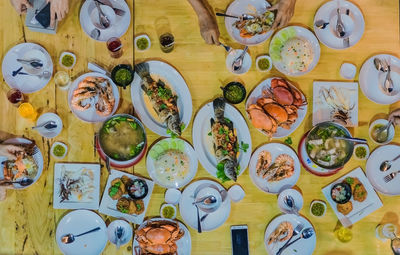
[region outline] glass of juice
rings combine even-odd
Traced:
[[[67,72],[63,71],[59,71],[55,74],[54,79],[55,83],[59,88],[63,90],[67,90],[68,89],[71,82],[70,76],[69,76]]]
[[[159,39],[160,41],[160,45],[161,49],[164,53],[168,53],[172,51],[174,48],[174,44],[175,44],[174,40],[174,36],[170,33],[165,33],[161,35]]]
[[[17,107],[22,103],[24,99],[24,95],[23,94],[20,90],[13,88],[7,92],[7,97],[10,102],[11,103],[15,106]]]
[[[33,121],[36,119],[38,114],[31,104],[26,102],[27,103],[22,103],[18,108],[18,113],[19,113],[21,117],[32,120]]]
[[[347,242],[351,241],[353,236],[351,230],[348,228],[342,226],[336,230],[335,231],[335,235],[339,241],[344,242],[344,243]]]
[[[118,58],[122,56],[122,43],[120,39],[116,37],[111,37],[113,38],[108,39],[107,43],[107,47],[110,53],[110,56],[114,58]]]

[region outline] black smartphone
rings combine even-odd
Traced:
[[[45,28],[49,27],[50,25],[50,4],[51,4],[50,2],[42,8],[36,15],[35,17],[38,22]]]
[[[248,229],[247,225],[238,225],[236,226],[231,226],[231,230],[232,250],[232,255],[249,255],[248,233]]]

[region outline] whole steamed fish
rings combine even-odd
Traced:
[[[136,65],[135,68],[135,72],[141,77],[142,81],[141,87],[146,94],[149,98],[152,105],[155,111],[161,120],[161,122],[165,123],[168,129],[174,134],[181,137],[182,128],[181,120],[179,114],[179,110],[177,106],[177,95],[173,94],[171,88],[164,83],[164,82],[160,80],[156,81],[151,77],[148,63],[144,62]]]
[[[213,105],[215,118],[211,118],[211,132],[213,140],[213,145],[216,158],[218,164],[223,164],[224,168],[224,172],[227,177],[234,181],[238,180],[237,179],[238,164],[237,159],[238,151],[239,149],[236,132],[233,126],[233,122],[230,120],[224,117],[225,107],[225,102],[223,98],[218,98],[213,101]]]

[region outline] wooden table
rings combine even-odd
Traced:
[[[133,55],[136,61],[152,58],[163,59],[177,68],[186,80],[192,95],[194,108],[193,117],[200,106],[221,92],[219,87],[233,80],[241,80],[249,91],[268,76],[280,75],[275,69],[266,74],[256,71],[255,66],[245,75],[237,77],[228,72],[225,67],[225,50],[221,47],[209,46],[204,43],[200,36],[196,18],[189,4],[182,0],[157,1],[135,0],[134,16],[129,30],[122,38],[124,49],[123,57],[116,60],[109,57],[105,44],[93,41],[83,33],[78,20],[81,1],[71,0],[69,16],[60,24],[57,35],[49,35],[31,32],[24,26],[24,18],[15,14],[8,1],[0,1],[1,26],[0,35],[0,49],[1,59],[10,48],[19,43],[26,42],[39,43],[49,51],[55,64],[55,71],[60,70],[58,59],[61,52],[67,50],[74,52],[78,58],[77,65],[69,73],[73,78],[87,71],[87,63],[90,59],[110,68],[119,63],[133,63]],[[45,139],[29,128],[35,123],[20,118],[15,108],[6,100],[6,93],[9,89],[3,79],[0,95],[0,130],[2,139],[11,135],[28,137],[36,140],[44,154],[45,168],[39,181],[27,190],[21,191],[8,190],[6,201],[0,202],[0,254],[61,254],[54,239],[57,223],[67,211],[54,209],[52,204],[54,159],[49,156],[49,148],[54,141],[63,141],[70,147],[65,162],[102,162],[93,153],[93,133],[100,126],[84,123],[72,115],[67,102],[67,92],[56,89],[53,80],[41,91],[29,95],[29,100],[39,112],[57,112],[63,120],[64,128],[61,134],[54,139]],[[321,45],[321,59],[315,70],[305,76],[291,79],[299,84],[310,102],[309,116],[291,136],[294,142],[293,148],[297,148],[301,135],[311,127],[312,81],[317,80],[340,80],[339,69],[343,62],[353,62],[359,69],[364,61],[373,54],[385,52],[397,55],[400,49],[399,44],[398,2],[391,0],[354,0],[363,12],[366,23],[365,33],[358,44],[348,50],[336,51]],[[334,236],[333,231],[337,224],[337,218],[330,208],[322,219],[316,219],[309,214],[308,207],[312,199],[324,199],[320,189],[343,174],[358,166],[365,167],[365,163],[353,160],[339,174],[326,178],[316,177],[303,169],[297,185],[303,193],[305,206],[300,212],[313,222],[317,235],[317,248],[314,254],[327,255],[362,255],[390,254],[389,242],[384,243],[375,239],[375,226],[381,222],[393,222],[399,226],[398,212],[400,208],[396,197],[380,196],[385,206],[352,227],[353,239],[348,243],[340,243]],[[247,171],[239,179],[238,183],[244,187],[247,195],[241,203],[233,204],[229,220],[214,232],[199,234],[191,228],[192,242],[192,254],[205,255],[231,254],[230,225],[247,224],[249,228],[250,249],[252,254],[266,254],[263,242],[264,231],[269,221],[279,213],[276,196],[263,193],[252,184]],[[368,123],[376,114],[386,114],[396,106],[381,106],[370,101],[359,91],[359,127],[353,130],[353,136],[368,137]],[[155,24],[160,18],[167,18],[176,40],[175,50],[168,54],[162,53],[159,46]],[[311,27],[315,12],[324,1],[314,1],[298,0],[292,24],[300,23]],[[132,38],[134,34],[147,33],[152,41],[151,49],[143,53],[134,51]],[[147,212],[147,216],[157,216],[166,189],[156,186]],[[122,99],[118,112],[133,112],[129,89],[122,92]],[[250,125],[253,149],[269,140]],[[269,41],[258,46],[249,48],[253,62],[256,56],[267,52]],[[230,39],[224,27],[223,19],[218,18],[221,34],[221,40],[233,46],[240,47]],[[125,170],[148,176],[144,159],[136,167]],[[210,1],[213,8],[225,10],[231,0]],[[117,254],[115,246],[108,244],[103,254]],[[211,177],[200,165],[196,178]],[[118,254],[131,254],[131,243],[122,247]],[[102,167],[101,190],[103,190],[107,177],[107,171]],[[182,136],[191,141],[191,124]],[[158,136],[148,130],[149,142],[153,142]],[[238,107],[244,114],[244,104]],[[127,1],[132,9],[133,1]],[[228,187],[233,183],[229,182],[223,186]],[[371,150],[376,147],[370,142]],[[398,135],[394,141],[400,142]]]

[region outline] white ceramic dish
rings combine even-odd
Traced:
[[[48,112],[50,113],[45,113],[40,116],[37,120],[36,125],[40,125],[47,122],[48,121],[53,121],[55,122],[57,126],[55,129],[49,130],[48,130],[44,128],[40,128],[36,129],[39,133],[42,136],[46,138],[53,138],[57,136],[61,133],[63,127],[63,123],[61,119],[57,114],[52,113]]]
[[[107,228],[102,218],[97,214],[89,210],[74,210],[65,215],[58,224],[55,237],[57,244],[63,254],[68,255],[82,255],[83,250],[85,255],[98,255],[102,253],[107,243]],[[61,240],[62,236],[71,233],[77,235],[95,228],[100,226],[100,230],[77,238],[73,243],[67,244],[62,243]]]
[[[32,156],[38,167],[38,170],[36,175],[31,185],[26,186],[22,186],[19,184],[14,183],[12,187],[14,188],[12,189],[25,189],[37,182],[41,175],[43,171],[44,166],[44,162],[43,158],[42,153],[37,145],[34,147],[39,151],[33,155]],[[31,144],[32,142],[33,141],[24,138],[16,137],[18,138],[13,138],[5,140],[2,144]],[[4,169],[4,165],[3,161],[7,160],[7,158],[3,156],[0,156],[0,169]],[[3,171],[0,171],[0,179],[4,179],[4,175]]]
[[[256,9],[258,15],[264,14],[266,12],[267,8],[271,6],[267,1],[263,0],[234,0],[228,7],[225,13],[229,15],[240,16],[243,14],[254,14],[254,9]],[[267,40],[272,34],[274,30],[271,30],[264,34],[254,36],[250,38],[244,38],[240,36],[240,31],[233,25],[236,19],[230,18],[225,18],[225,26],[228,33],[232,39],[241,44],[246,45],[256,45],[261,43]]]
[[[303,121],[307,113],[308,103],[305,104],[298,109],[298,117],[295,123],[293,124],[292,125],[290,129],[285,129],[281,127],[277,127],[277,132],[272,135],[272,138],[282,138],[288,136],[296,130],[300,125]],[[280,77],[272,77],[263,81],[259,84],[253,90],[249,95],[246,102],[246,109],[252,104],[255,104],[258,98],[262,97],[263,93],[263,90],[268,89],[271,87],[271,83],[272,79],[276,78],[280,78],[281,79]],[[307,102],[305,95],[301,93],[303,101]],[[246,114],[246,115],[251,124],[251,122],[250,118],[246,110]],[[264,131],[257,129],[263,134],[267,135]]]
[[[276,194],[292,187],[296,184],[300,175],[301,169],[300,162],[298,157],[295,151],[288,146],[283,144],[277,143],[269,143],[263,145],[256,150],[252,155],[249,166],[249,174],[253,183],[261,190],[267,193],[272,193]],[[280,154],[287,154],[294,159],[294,174],[290,177],[282,180],[278,182],[269,182],[261,177],[257,175],[256,168],[257,163],[259,154],[263,151],[268,151],[271,153],[272,163]]]
[[[114,220],[108,225],[107,230],[107,235],[108,239],[111,243],[116,245],[117,240],[115,233],[117,227],[122,227],[123,229],[123,234],[121,238],[120,237],[120,241],[119,245],[122,246],[130,242],[133,236],[133,231],[131,226],[127,221],[123,220]]]
[[[192,112],[192,98],[186,82],[178,71],[173,67],[165,62],[157,61],[146,61],[149,65],[150,73],[153,76],[163,79],[178,97],[177,104],[179,111],[181,122],[185,124],[185,128],[182,132],[188,127],[191,120]],[[133,82],[131,85],[131,97],[136,112],[145,126],[155,133],[161,136],[170,136],[167,132],[167,128],[165,124],[160,122],[158,117],[150,103],[148,97],[141,88],[141,84],[142,80],[137,73],[135,73]]]
[[[378,104],[383,104],[385,105],[394,103],[400,100],[400,81],[400,59],[392,55],[384,54],[378,54],[366,60],[362,66],[359,75],[359,81],[361,90],[366,97],[370,100]],[[383,93],[382,88],[381,90],[382,85],[385,80],[386,74],[382,72],[377,70],[374,64],[374,58],[378,58],[382,60],[389,60],[391,67],[391,76],[394,85],[394,89],[397,94],[394,96],[389,96]]]
[[[59,61],[60,66],[61,66],[66,69],[71,69],[75,66],[76,62],[76,55],[70,52],[64,51],[66,52],[62,52],[60,56]],[[62,63],[62,59],[65,55],[69,55],[69,56],[73,57],[73,63],[72,65],[68,67],[66,66]]]
[[[321,217],[325,216],[327,210],[327,206],[325,202],[321,200],[313,200],[310,205],[309,209],[309,213],[313,216],[319,218],[323,218]],[[315,204],[322,204],[324,208],[324,211],[322,215],[318,216],[313,214],[311,210],[313,205]]]
[[[344,79],[348,79],[350,80],[354,78],[356,74],[357,70],[356,66],[354,64],[348,63],[343,63],[341,66],[340,70],[340,74]]]
[[[126,2],[121,0],[108,0],[112,7],[124,10],[125,14],[122,16],[115,15],[115,20],[108,29],[101,31],[99,38],[95,39],[91,37],[91,31],[98,28],[92,23],[91,18],[92,11],[96,8],[93,0],[86,0],[83,4],[80,10],[79,16],[79,20],[82,28],[85,33],[91,38],[95,40],[105,42],[111,37],[115,37],[119,38],[126,33],[130,25],[131,20],[131,16],[130,9]]]
[[[160,209],[160,215],[162,218],[166,218],[163,213],[163,209],[166,207],[170,207],[173,208],[174,211],[174,215],[169,219],[175,219],[177,215],[177,209],[175,205],[171,204],[170,204],[166,203],[168,204],[163,204]]]
[[[382,202],[376,193],[373,187],[365,175],[362,169],[359,167],[352,171],[351,171],[330,184],[329,184],[322,189],[323,194],[344,227],[347,227],[357,222],[383,206]],[[359,178],[358,179],[364,186],[368,194],[365,200],[361,202],[355,201],[352,196],[350,200],[352,203],[352,211],[348,215],[344,215],[337,210],[337,203],[332,200],[331,193],[332,186],[337,183],[341,183],[347,177]]]
[[[370,154],[370,152],[369,148],[367,144],[356,144],[354,147],[353,156],[358,160],[367,160]],[[358,147],[365,148],[366,152],[366,156],[361,158],[356,155],[357,148],[360,148]]]
[[[181,197],[181,191],[177,189],[173,188],[169,188],[171,189],[167,189],[165,193],[165,202],[168,203],[175,205],[178,203]]]
[[[90,20],[92,24],[102,32],[103,32],[112,28],[113,28],[114,25],[116,20],[116,15],[114,11],[110,6],[106,5],[99,4],[99,6],[101,10],[108,19],[110,23],[110,26],[106,28],[101,25],[100,23],[99,16],[99,12],[97,8],[93,8],[91,12],[90,10]]]
[[[151,41],[148,35],[147,34],[144,34],[136,36],[134,41],[135,47],[136,50],[142,52],[148,50],[151,46]],[[137,45],[137,41],[142,38],[145,38],[148,42],[148,46],[144,49],[139,49]]]
[[[314,20],[314,30],[316,35],[321,42],[325,45],[330,48],[339,50],[348,48],[354,46],[361,39],[364,32],[365,23],[362,12],[360,10],[356,5],[348,1],[329,1],[322,5],[318,10],[315,15]],[[349,38],[349,47],[346,47],[343,42],[343,38],[336,37],[335,31],[335,25],[337,22],[337,8],[340,8],[341,17],[347,33],[345,36]],[[324,20],[325,22],[329,22],[329,24],[325,29],[321,29],[317,28],[315,24],[319,20]],[[346,14],[347,10],[349,10],[349,15]]]
[[[308,220],[302,216],[298,216],[294,214],[285,214],[276,217],[269,223],[266,229],[264,237],[264,242],[266,250],[270,255],[275,255],[279,249],[283,246],[285,242],[272,243],[271,245],[268,245],[268,239],[271,234],[279,225],[281,223],[285,221],[290,222],[293,226],[293,230],[298,224],[302,223],[304,226],[304,228],[314,228]],[[287,255],[292,254],[310,255],[314,252],[316,245],[316,234],[314,229],[314,235],[307,239],[300,240],[292,245],[281,254]]]
[[[55,159],[62,160],[66,156],[68,152],[68,148],[66,144],[59,142],[54,142],[51,147],[51,153],[52,157],[57,158]],[[65,150],[64,154],[61,156],[56,156],[54,153],[54,148],[58,145],[62,146]]]
[[[384,119],[378,119],[376,120],[370,124],[369,129],[369,138],[376,144],[380,145],[384,145],[390,143],[393,139],[395,135],[395,129],[393,125],[390,126],[389,131],[388,137],[387,141],[381,143],[374,140],[372,136],[372,132],[375,130],[373,130],[376,125],[386,125],[388,124],[388,120]]]
[[[245,192],[241,186],[237,184],[235,184],[230,187],[228,191],[228,195],[231,200],[236,203],[241,201],[245,196]]]
[[[212,136],[208,135],[211,130],[210,118],[214,118],[213,102],[209,102],[202,107],[198,112],[194,120],[193,125],[192,134],[193,144],[199,160],[201,164],[212,176],[217,177],[217,162],[214,154]],[[252,148],[250,132],[246,123],[246,122],[240,112],[233,106],[227,103],[225,106],[225,117],[232,121],[237,133],[237,138],[239,145],[241,142],[246,143],[250,146],[245,153],[241,149],[237,161],[240,166],[239,176],[244,172],[248,165],[251,155]]]
[[[295,210],[298,212],[302,209],[304,202],[302,194],[298,191],[294,189],[286,189],[279,193],[278,200],[277,199],[279,209],[284,213],[292,213],[290,208],[285,204],[285,198],[286,196],[290,196],[293,198],[295,207]]]
[[[69,163],[56,163],[54,166],[53,206],[54,209],[90,209],[97,210],[99,207],[100,185],[100,175],[101,169],[99,164],[91,164]],[[91,170],[93,179],[91,183],[87,183],[87,186],[90,186],[92,190],[80,198],[76,194],[76,192],[72,192],[69,197],[71,199],[62,201],[61,197],[59,195],[61,191],[60,183],[60,179],[64,177],[62,174],[63,170],[76,173],[79,175],[85,169]]]
[[[239,75],[247,73],[251,67],[252,63],[251,57],[250,56],[248,52],[245,53],[243,60],[242,68],[237,71],[234,71],[232,67],[233,62],[242,54],[243,50],[239,49],[235,49],[237,50],[231,50],[228,54],[226,58],[226,66],[229,71],[234,74]]]
[[[334,121],[333,114],[340,110],[347,113],[349,118],[345,126],[348,127],[354,127],[358,126],[358,83],[354,82],[329,82],[313,81],[313,105],[312,122],[314,126],[319,123],[327,121]],[[333,100],[329,103],[325,99],[323,95],[323,91],[327,91]],[[336,90],[338,94],[335,93]]]
[[[80,76],[74,80],[69,89],[68,96],[68,103],[70,109],[76,117],[83,121],[92,123],[97,122],[102,122],[104,121],[114,114],[117,109],[119,105],[120,96],[118,87],[114,83],[111,78],[103,74],[96,72],[89,72],[91,73],[86,73]],[[83,111],[76,110],[71,104],[72,97],[75,90],[78,86],[80,82],[86,78],[91,76],[96,77],[101,77],[107,79],[112,87],[112,89],[115,100],[114,106],[112,112],[107,116],[102,116],[96,113],[95,104],[91,100],[91,106],[87,109]],[[96,102],[98,96],[94,96]]]
[[[36,76],[28,75],[20,75],[12,76],[13,72],[17,70],[21,67],[23,67],[22,72],[27,73],[33,69],[27,67],[27,65],[23,65],[15,60],[19,58],[24,59],[29,52],[36,51],[34,58],[39,58],[42,62],[44,66],[39,70],[34,70],[38,74],[41,72],[48,71],[52,76],[53,72],[53,63],[50,54],[46,50],[46,49],[39,45],[34,43],[21,43],[11,48],[6,54],[3,59],[2,66],[2,74],[6,83],[12,88],[17,89],[26,94],[36,92],[40,90],[46,86],[52,78],[42,79]]]
[[[273,66],[271,58],[267,55],[261,55],[256,58],[256,67],[258,71],[263,72],[267,72],[271,70],[272,68],[272,64]],[[268,68],[263,70],[259,68],[259,65],[258,64],[260,60],[262,60],[263,59],[267,59],[269,63],[269,67]]]
[[[114,170],[116,169],[111,169],[111,173],[108,178],[106,186],[104,190],[102,199],[100,205],[99,212],[109,216],[123,218],[131,222],[136,224],[140,224],[143,222],[153,190],[154,186],[154,182],[150,180],[137,176],[125,172]],[[143,200],[145,209],[140,215],[132,215],[120,212],[116,208],[117,200],[113,200],[109,195],[109,189],[111,186],[112,179],[120,178],[125,175],[132,179],[140,179],[146,182],[148,189],[148,193],[145,198],[141,199]]]

